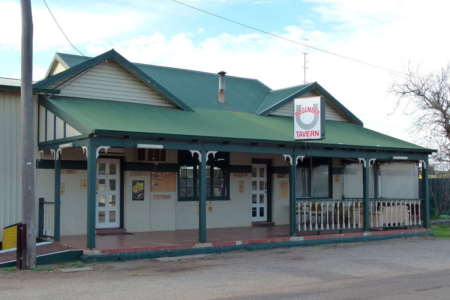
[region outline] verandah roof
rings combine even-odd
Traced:
[[[247,142],[255,142],[271,144],[294,144],[293,137],[293,118],[270,116],[260,116],[252,113],[224,111],[209,109],[197,109],[193,112],[189,112],[180,110],[146,105],[110,101],[61,97],[41,101],[45,106],[77,129],[86,134],[113,134],[141,136],[153,135],[153,136],[184,139],[204,139],[222,141]],[[424,152],[431,152],[431,150],[349,123],[333,121],[326,121],[326,140],[308,141],[308,145],[344,147],[348,146],[359,148],[410,150]],[[295,144],[304,145],[304,142],[295,142]]]

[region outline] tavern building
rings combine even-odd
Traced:
[[[219,229],[249,233],[256,226],[273,226],[284,237],[324,234],[344,234],[349,230],[366,233],[377,230],[400,228],[404,231],[429,227],[428,170],[428,157],[433,151],[365,128],[361,120],[316,82],[277,90],[273,90],[258,80],[229,76],[224,72],[216,74],[130,62],[112,50],[93,58],[56,53],[44,80],[34,83],[35,163],[35,189],[37,218],[40,224],[38,234],[63,242],[75,236],[83,238],[85,249],[100,249],[102,233],[148,233],[181,234],[195,231],[195,238],[190,244],[211,242],[209,232]],[[2,155],[0,161],[0,220],[2,228],[20,221],[20,82],[15,80],[0,79],[0,147]],[[152,235],[142,235],[142,239],[153,239]]]

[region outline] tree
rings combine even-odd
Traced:
[[[437,165],[445,165],[446,170],[450,162],[450,101],[449,97],[450,87],[450,63],[449,63],[439,71],[429,73],[425,75],[421,75],[419,67],[413,68],[410,63],[407,73],[407,77],[402,81],[394,81],[389,91],[397,97],[395,110],[402,108],[404,114],[413,117],[413,123],[410,129],[414,133],[424,141],[419,144],[438,150],[438,153],[433,154],[433,159]]]

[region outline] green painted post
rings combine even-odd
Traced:
[[[365,161],[363,167],[364,176],[363,177],[363,186],[364,208],[364,230],[368,231],[370,226],[370,206],[370,200],[369,202],[370,194],[369,182],[370,176],[370,159],[365,157]]]
[[[200,160],[201,158],[200,169],[200,185],[199,218],[199,242],[203,243],[206,242],[206,166],[207,158],[205,150],[201,150],[201,155]]]
[[[292,156],[292,163],[290,166],[289,171],[290,169],[289,176],[289,184],[290,204],[289,206],[290,210],[290,221],[289,232],[291,236],[295,236],[296,232],[295,228],[296,206],[296,160],[295,151],[294,149]]]
[[[56,242],[60,241],[60,213],[61,207],[60,209],[61,201],[61,193],[60,189],[61,183],[61,168],[60,151],[58,154],[58,149],[55,149],[55,177],[54,184],[55,182],[54,191],[54,241]]]
[[[425,199],[424,216],[425,220],[424,221],[424,227],[429,228],[430,226],[430,217],[429,188],[429,176],[428,171],[429,173],[428,167],[429,169],[428,158],[423,164],[423,185]]]
[[[95,225],[96,215],[96,179],[97,167],[96,150],[96,146],[91,139],[89,143],[88,149],[87,168],[87,248],[92,249],[96,247],[95,238],[95,231],[96,223]]]

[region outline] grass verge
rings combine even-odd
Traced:
[[[429,229],[434,233],[435,238],[436,237],[450,238],[450,226],[448,225],[441,225],[437,226],[434,226]]]

